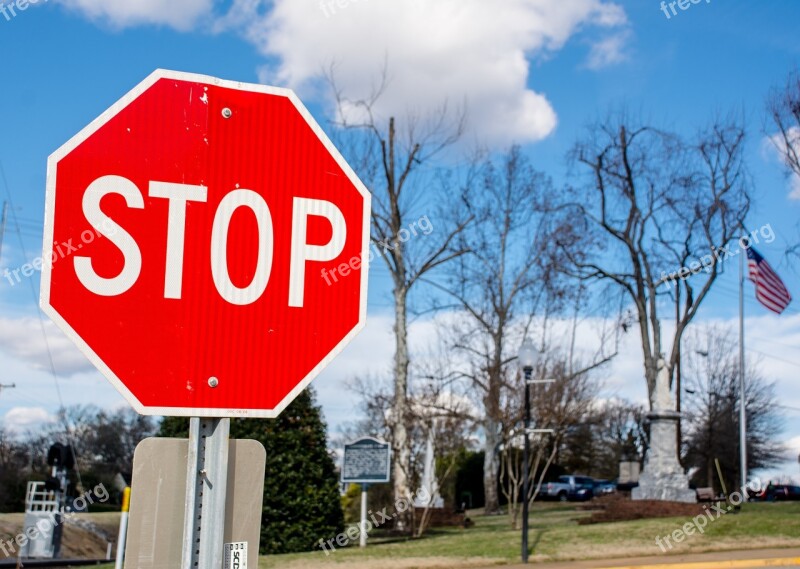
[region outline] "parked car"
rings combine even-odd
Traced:
[[[756,495],[754,499],[766,501],[795,501],[800,500],[800,487],[791,485],[770,483],[762,492]]]
[[[594,496],[595,481],[592,478],[584,476],[565,475],[559,477],[557,481],[548,483],[544,488],[544,497],[565,502],[569,500],[574,501],[584,501],[591,500]]]
[[[607,495],[615,493],[617,490],[617,486],[616,482],[605,480],[594,480],[594,496],[600,496]]]

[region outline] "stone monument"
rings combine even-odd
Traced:
[[[650,423],[650,446],[645,458],[644,467],[639,479],[639,486],[633,489],[632,496],[634,500],[652,500],[686,502],[691,503],[696,502],[696,493],[689,488],[689,481],[678,459],[677,431],[680,414],[676,412],[676,405],[669,386],[669,374],[663,359],[659,359],[652,410],[648,415]]]

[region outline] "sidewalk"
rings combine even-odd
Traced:
[[[508,569],[652,569],[746,569],[765,567],[800,567],[800,549],[767,549],[765,550],[734,551],[700,554],[667,555],[652,557],[550,563],[504,566]]]

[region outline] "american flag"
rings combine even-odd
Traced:
[[[768,309],[780,315],[790,303],[792,298],[784,283],[767,262],[754,248],[750,247],[747,251],[749,274],[750,280],[755,284],[757,300]]]

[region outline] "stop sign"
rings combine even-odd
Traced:
[[[273,417],[279,414],[365,325],[370,203],[369,193],[292,91],[170,71],[156,71],[50,157],[48,167],[41,303],[43,309],[140,413],[154,415],[236,417]]]

